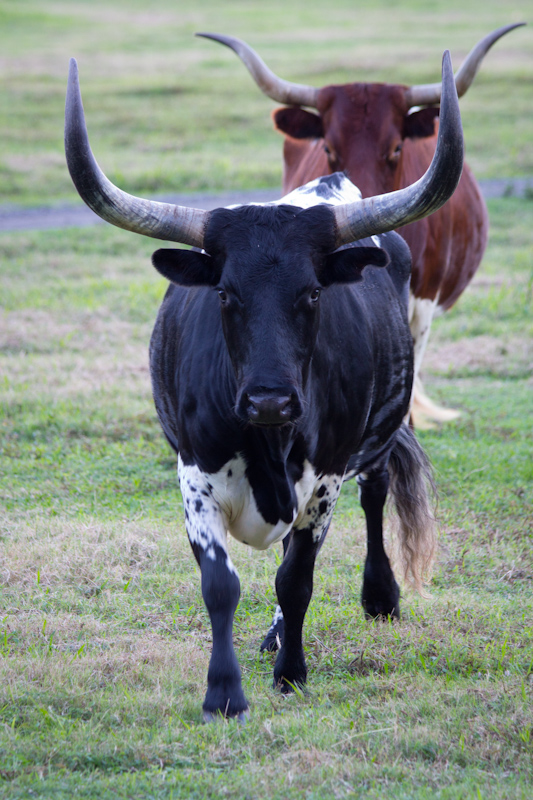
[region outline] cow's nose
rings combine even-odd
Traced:
[[[254,395],[248,395],[247,400],[247,413],[249,418],[252,423],[263,425],[279,425],[288,422],[292,416],[292,398],[288,396]]]

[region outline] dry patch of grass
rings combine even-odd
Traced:
[[[424,362],[424,369],[434,374],[443,374],[452,378],[460,374],[484,373],[504,377],[518,373],[526,375],[533,374],[533,339],[528,337],[511,336],[499,337],[480,335],[454,342],[449,342],[429,347]]]

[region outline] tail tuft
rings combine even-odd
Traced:
[[[398,544],[398,554],[405,581],[423,595],[423,584],[429,582],[436,549],[437,535],[434,508],[436,504],[436,488],[429,460],[413,432],[407,425],[403,424],[398,432],[396,442],[389,461],[390,492],[394,502],[397,514],[395,537]]]

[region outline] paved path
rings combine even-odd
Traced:
[[[103,222],[80,200],[79,203],[32,208],[4,205],[0,205],[0,231],[33,230],[72,227],[85,227]],[[279,198],[280,192],[277,188],[251,191],[238,191],[219,194],[182,194],[159,196],[153,199],[210,210],[214,208],[240,203],[261,202],[268,202]],[[497,180],[483,180],[479,182],[485,198],[491,198],[505,196],[533,197],[533,178],[516,178]]]
[[[76,203],[43,207],[30,208],[17,206],[0,205],[0,231],[29,230],[74,227],[84,227],[102,223],[101,219],[80,200]],[[230,192],[219,194],[182,194],[157,196],[152,199],[209,210],[233,204],[255,202],[266,202],[280,198],[279,190],[271,189],[242,192]]]

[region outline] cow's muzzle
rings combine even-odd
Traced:
[[[280,426],[294,421],[301,415],[301,405],[295,393],[287,394],[276,394],[250,393],[244,392],[239,404],[242,417],[252,424],[262,426]]]

